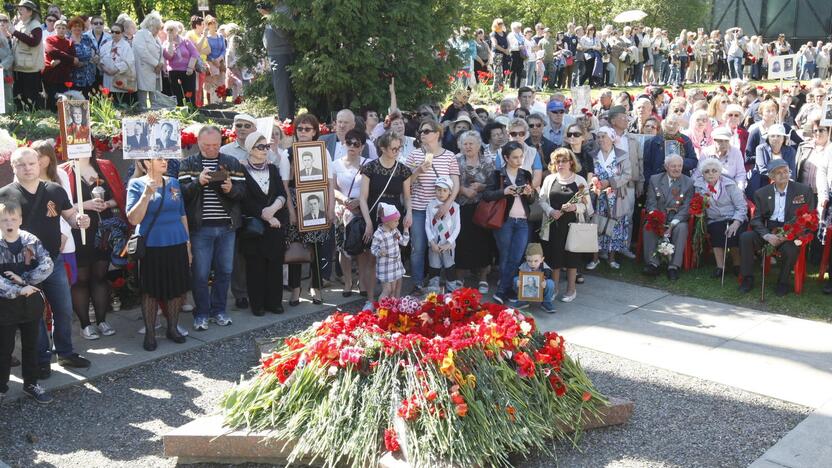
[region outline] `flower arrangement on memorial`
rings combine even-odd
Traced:
[[[356,314],[337,312],[305,330],[284,339],[273,354],[263,359],[253,378],[239,383],[222,398],[226,426],[270,433],[268,437],[292,443],[288,462],[315,460],[327,466],[375,466],[385,452],[399,453],[413,466],[435,466],[441,462],[457,466],[510,466],[509,454],[537,450],[551,455],[553,438],[575,443],[583,423],[606,403],[577,362],[566,355],[564,339],[555,332],[539,332],[534,319],[503,305],[481,302],[481,294],[472,289],[460,289],[445,295],[429,294],[424,301],[412,297],[380,299],[375,313],[366,310]]]
[[[707,240],[707,218],[706,211],[710,202],[710,194],[704,196],[696,191],[693,195],[689,203],[689,215],[692,223],[691,238],[692,249],[694,254],[692,258],[695,268],[704,249],[705,244]]]

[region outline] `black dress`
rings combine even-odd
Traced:
[[[577,268],[581,258],[580,254],[569,252],[565,250],[566,239],[569,231],[569,224],[576,221],[577,217],[575,212],[563,213],[558,220],[552,222],[549,229],[549,240],[544,246],[544,254],[546,262],[551,268]],[[562,184],[556,180],[552,185],[549,195],[549,203],[552,208],[558,210],[573,197],[578,190],[577,183]]]
[[[96,243],[96,234],[100,226],[101,222],[114,216],[111,209],[108,208],[101,212],[89,211],[86,212],[90,219],[90,224],[86,231],[86,243],[81,244],[81,231],[73,228],[72,233],[75,241],[76,249],[76,261],[78,267],[88,267],[93,263],[99,261],[110,261],[111,250],[105,241],[98,245]],[[101,186],[104,190],[104,200],[112,199],[112,192],[104,177],[98,179],[98,183],[94,185],[89,184],[86,179],[82,179],[81,187],[84,201],[92,199],[92,190],[96,185]]]
[[[377,229],[379,224],[377,214],[378,206],[376,202],[380,196],[380,201],[395,206],[402,215],[401,219],[404,219],[405,210],[403,204],[404,182],[411,177],[412,171],[404,163],[399,162],[389,169],[383,166],[379,158],[365,164],[360,168],[360,173],[369,179],[369,190],[367,202],[368,209],[372,208],[369,214],[373,224],[373,230]]]

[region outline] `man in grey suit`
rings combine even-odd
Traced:
[[[798,182],[790,181],[791,173],[787,162],[782,159],[772,159],[768,165],[768,174],[772,183],[759,189],[754,193],[755,213],[750,222],[751,231],[744,232],[740,238],[741,271],[742,279],[739,291],[747,293],[755,286],[753,274],[755,253],[767,243],[772,245],[780,252],[781,256],[777,263],[781,265],[776,288],[776,296],[785,296],[789,291],[789,277],[799,255],[799,248],[794,241],[787,240],[784,236],[774,233],[775,229],[793,221],[799,208],[806,206],[813,212],[816,207],[816,200],[811,188]]]
[[[339,159],[346,155],[347,151],[347,147],[345,143],[346,134],[356,126],[355,115],[350,109],[343,109],[336,114],[335,132],[320,136],[319,141],[324,141],[332,161]],[[362,152],[361,158],[377,159],[378,157],[375,145],[371,140],[367,139]]]
[[[645,207],[648,213],[658,210],[665,213],[668,224],[665,236],[669,232],[670,241],[674,246],[674,253],[668,266],[667,275],[670,280],[674,281],[678,280],[688,236],[689,204],[694,192],[694,185],[692,179],[683,174],[683,158],[676,154],[665,157],[665,172],[653,175],[650,179],[647,191]],[[645,267],[643,271],[645,275],[656,276],[659,271],[660,258],[654,255],[659,238],[652,232],[648,231],[645,226],[643,235]]]

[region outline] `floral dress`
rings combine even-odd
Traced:
[[[96,73],[96,65],[92,62],[92,58],[95,53],[94,43],[90,37],[86,36],[82,36],[79,42],[72,41],[75,54],[81,65],[72,69],[71,76],[74,88],[86,88],[91,86],[95,83]]]
[[[616,251],[621,252],[629,249],[629,236],[631,221],[631,216],[628,214],[617,219],[611,236],[606,235],[604,231],[599,229],[599,234],[598,239],[600,251]],[[599,216],[612,218],[616,213],[617,196],[615,191],[602,192],[598,199],[598,211]],[[613,171],[612,166],[608,167],[604,166],[600,161],[595,160],[595,175],[601,181],[613,179]]]

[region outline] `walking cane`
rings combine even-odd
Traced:
[[[766,263],[766,256],[765,251],[763,251],[762,260],[762,265],[761,288],[761,302],[764,302],[765,298],[765,283],[766,273],[765,269]]]
[[[724,287],[724,282],[726,265],[727,255],[727,250],[728,236],[727,234],[729,227],[728,223],[726,225],[725,242],[723,254],[723,265],[721,279],[721,287]]]

